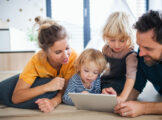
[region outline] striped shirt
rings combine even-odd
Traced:
[[[99,77],[94,81],[91,83],[91,87],[89,89],[85,88],[79,75],[80,74],[75,74],[69,81],[68,85],[64,94],[62,98],[64,103],[70,105],[74,105],[69,95],[67,94],[70,93],[81,93],[83,91],[88,91],[90,93],[95,93],[93,94],[101,93],[100,81],[100,77]]]

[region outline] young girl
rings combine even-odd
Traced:
[[[110,72],[102,75],[101,79],[102,94],[118,94],[117,98],[119,103],[122,102],[126,101],[134,85],[136,74],[137,61],[136,54],[133,50],[132,40],[133,36],[132,28],[131,28],[129,16],[125,13],[121,12],[115,12],[110,15],[106,24],[103,30],[103,38],[106,43],[104,46],[102,51],[104,55],[105,55],[107,60],[110,64]]]
[[[101,93],[100,82],[100,76],[99,78],[100,73],[102,73],[106,65],[106,61],[104,56],[103,55],[99,50],[93,49],[85,49],[87,50],[83,51],[77,60],[75,65],[77,73],[70,79],[66,90],[63,96],[63,101],[64,103],[69,105],[73,105],[72,101],[68,93],[72,92],[77,93]]]
[[[73,64],[77,56],[76,52],[70,48],[68,38],[68,36],[64,27],[58,24],[52,20],[50,19],[40,19],[40,17],[38,17],[34,20],[40,25],[39,31],[38,38],[39,45],[41,49],[39,52],[34,55],[25,67],[21,74],[10,78],[1,82],[0,85],[1,90],[0,91],[0,103],[4,104],[8,106],[22,108],[28,108],[33,109],[38,108],[43,112],[51,112],[57,105],[61,103],[61,99],[64,91],[65,85],[75,72],[75,70]]]

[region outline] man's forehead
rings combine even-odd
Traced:
[[[153,40],[151,36],[144,33],[139,33],[138,31],[137,36],[137,38],[136,42],[139,46],[144,47],[152,47],[152,44]]]
[[[148,32],[143,33],[137,32],[137,37],[136,35],[137,39],[136,42],[140,47],[151,48],[153,49],[161,47],[162,49],[162,45],[154,40],[155,38],[154,39],[154,34],[149,31],[150,32]]]

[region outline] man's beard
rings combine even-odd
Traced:
[[[151,66],[152,66],[158,63],[158,61],[153,59],[149,61],[147,61],[144,59],[145,64],[150,67]]]
[[[149,56],[143,56],[146,57],[150,57],[152,59],[149,61],[147,61],[144,59],[145,64],[148,66],[153,66],[154,65],[162,62],[162,54],[161,52],[159,60],[157,60]]]

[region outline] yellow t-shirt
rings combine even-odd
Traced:
[[[69,62],[67,64],[63,64],[60,70],[60,72],[57,76],[57,70],[51,66],[47,60],[47,56],[46,55],[42,50],[35,54],[28,63],[25,67],[22,73],[20,74],[19,79],[21,79],[25,81],[27,83],[31,85],[32,85],[37,77],[44,78],[50,78],[61,77],[65,79],[65,80],[69,80],[75,72],[74,66],[73,65],[75,60],[77,56],[77,54],[72,48],[71,54],[69,58]]]

